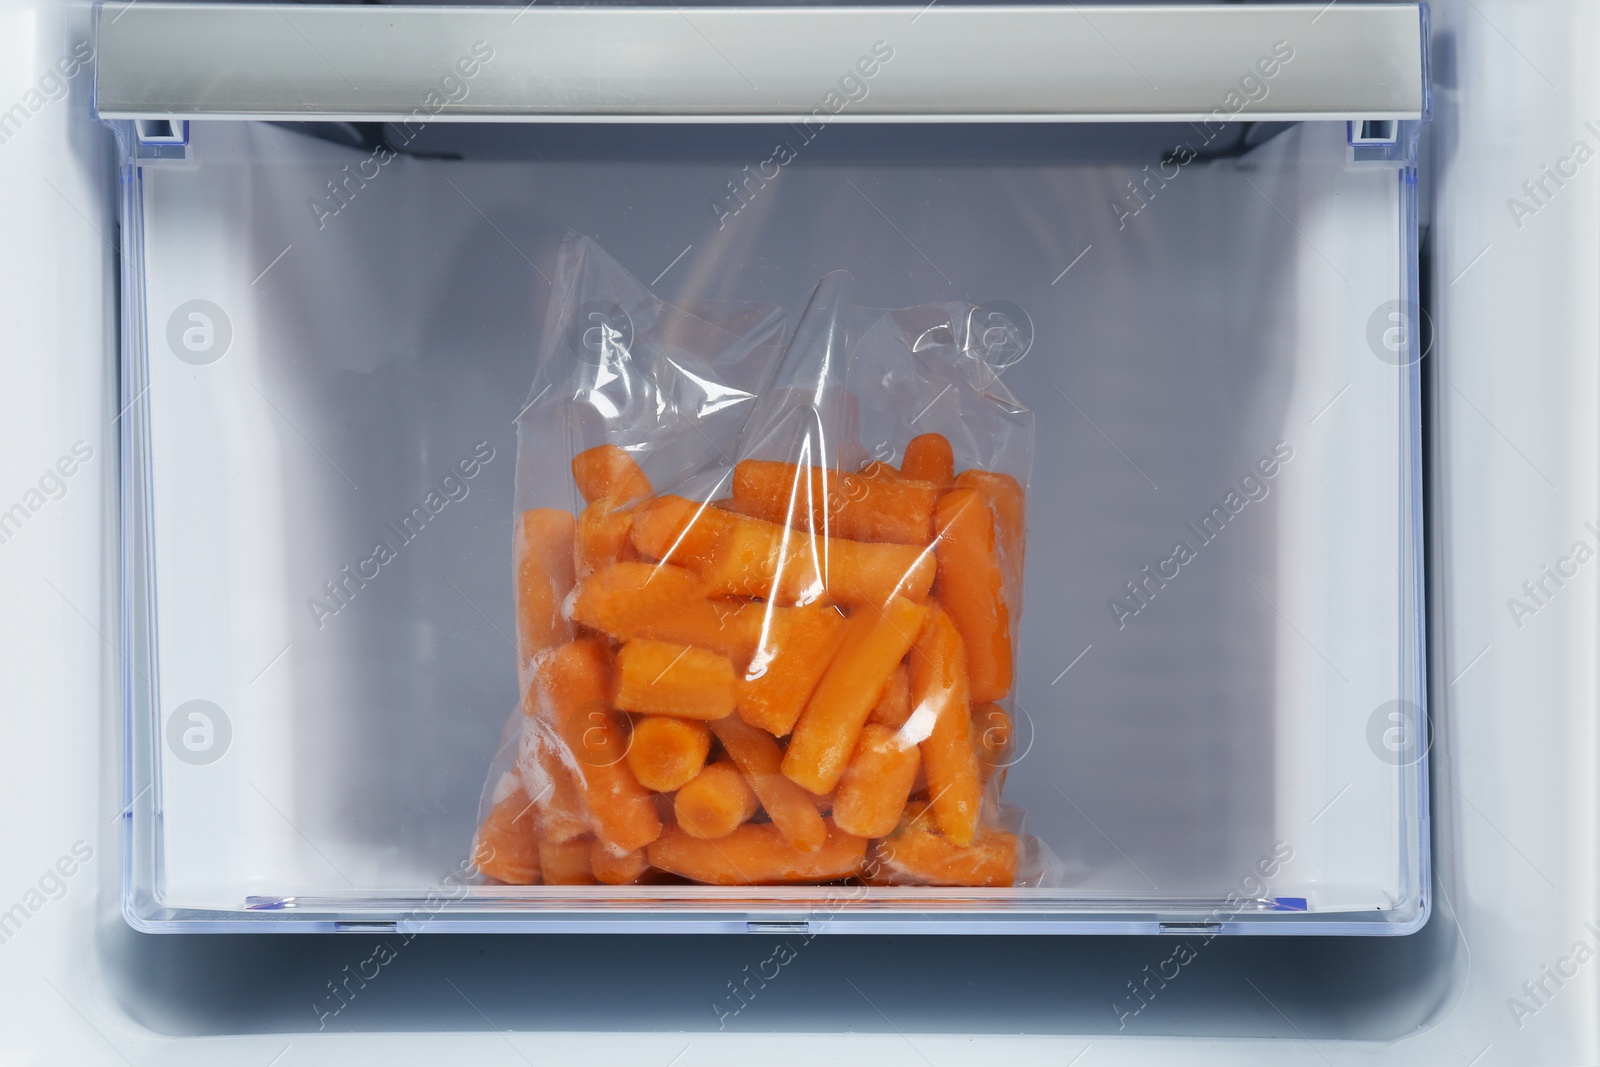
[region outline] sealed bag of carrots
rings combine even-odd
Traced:
[[[1017,632],[1021,617],[1032,418],[973,349],[974,306],[955,302],[886,312],[855,308],[844,272],[823,277],[798,320],[762,305],[684,307],[660,301],[585,237],[564,243],[529,401],[519,418],[513,573],[520,700],[488,775],[471,856],[484,878],[507,884],[694,883],[731,886],[850,882],[879,886],[1005,887],[1034,881],[1038,862],[1001,792],[1010,759]]]

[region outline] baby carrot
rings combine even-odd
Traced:
[[[1012,681],[1010,618],[997,557],[994,520],[982,496],[974,489],[955,489],[941,497],[936,511],[938,575],[936,595],[962,637],[968,659],[972,700],[982,702],[998,700],[1010,690]]]
[[[769,608],[763,619],[761,635],[737,688],[738,711],[744,721],[780,737],[789,734],[838,647],[847,621],[834,607],[812,605],[794,608]]]
[[[638,551],[666,563],[693,568],[711,561],[718,553],[722,540],[741,518],[710,505],[698,503],[676,495],[663,495],[637,510],[631,536]]]
[[[972,740],[966,659],[961,638],[947,612],[937,608],[911,651],[909,665],[914,716],[926,716],[930,721],[923,727],[928,731],[920,744],[935,818],[941,833],[959,846],[970,845],[976,832],[982,792]]]
[[[589,862],[595,880],[601,883],[615,885],[630,884],[638,880],[648,867],[644,849],[627,852],[618,852],[596,840],[591,843]]]
[[[935,486],[898,478],[888,479],[773,461],[744,460],[735,465],[731,511],[808,531],[853,540],[925,545],[932,540],[931,516],[939,490]]]
[[[524,511],[519,520],[515,542],[517,620],[519,664],[523,671],[536,654],[572,639],[571,627],[562,614],[562,604],[574,584],[574,520],[569,513],[558,509],[537,508]]]
[[[934,579],[934,561],[929,552],[915,545],[883,544],[820,536],[669,496],[660,498],[634,521],[633,540],[640,553],[699,571],[715,595],[756,596],[790,602],[808,602],[825,593],[834,602],[849,604],[881,604],[897,593],[915,600],[925,599]]]
[[[711,839],[724,837],[753,816],[759,807],[757,798],[736,766],[725,760],[708,765],[691,781],[678,790],[674,802],[674,813],[677,824],[686,833],[698,838]]]
[[[501,779],[501,787],[506,789],[505,795],[495,803],[477,832],[472,851],[472,862],[480,872],[503,883],[529,885],[538,883],[540,876],[539,841],[534,822],[534,808],[516,775],[508,771]]]
[[[736,715],[711,723],[711,729],[729,756],[743,773],[774,826],[794,848],[806,852],[819,848],[824,842],[827,832],[815,798],[781,773],[782,753],[775,739],[763,730],[745,723]]]
[[[917,745],[886,726],[868,724],[862,731],[853,756],[840,781],[833,807],[833,821],[842,830],[867,838],[883,837],[892,832],[901,820],[920,761]]]
[[[870,884],[987,887],[1008,887],[1015,884],[1018,844],[1016,836],[1009,832],[986,828],[979,833],[970,845],[960,846],[909,818],[894,835],[874,843],[871,857],[865,862]]]
[[[1022,576],[1026,544],[1025,492],[1015,478],[1002,473],[974,469],[961,472],[955,479],[956,488],[973,488],[984,497],[994,517],[996,534],[1005,581],[1004,585],[1007,602],[1014,612],[1020,612],[1022,603]]]
[[[949,441],[940,433],[925,433],[912,438],[907,444],[901,468],[902,477],[933,483],[940,491],[950,488],[955,482],[953,449]]]
[[[996,769],[1003,769],[1008,759],[1013,733],[1013,723],[1006,711],[998,704],[992,702],[975,705],[972,710],[974,743],[981,778],[986,784]]]
[[[577,565],[576,576],[580,580],[606,567],[635,555],[630,537],[633,515],[628,510],[610,510],[606,503],[589,504],[578,516],[575,533]]]
[[[580,837],[564,843],[540,842],[540,859],[544,884],[549,885],[594,885],[595,879],[591,866],[592,846],[597,843],[589,837]]]
[[[902,664],[895,667],[881,696],[869,716],[869,722],[878,724],[897,730],[905,724],[912,712],[909,677],[906,667]]]
[[[583,639],[562,646],[540,662],[536,682],[536,713],[546,716],[575,758],[595,836],[618,851],[635,851],[659,835],[662,827],[649,793],[638,782],[625,762],[627,726],[607,705],[608,673],[604,647],[596,640]]]
[[[621,710],[708,720],[721,718],[731,713],[735,705],[735,672],[727,657],[694,646],[636,638],[623,645],[616,658],[613,705]]]
[[[699,882],[718,885],[754,885],[835,880],[853,875],[863,867],[867,840],[828,826],[824,843],[808,853],[795,848],[772,823],[746,824],[715,840],[697,839],[680,828],[669,829],[648,848],[647,855],[650,865]]]
[[[623,562],[602,570],[580,583],[572,607],[572,619],[623,641],[643,638],[698,646],[742,662],[751,654],[761,631],[761,606],[711,600],[706,583],[690,570],[666,564]]]
[[[624,449],[612,444],[604,444],[579,452],[572,460],[572,471],[580,492],[589,504],[604,501],[616,505],[644,498],[651,494],[652,488],[646,476]]]
[[[905,656],[927,619],[929,607],[896,596],[882,608],[862,607],[848,621],[841,646],[798,720],[782,764],[784,774],[816,795],[830,792],[838,782],[854,750],[862,728],[900,660]]]
[[[683,786],[695,777],[704,765],[711,746],[711,733],[704,722],[666,716],[643,716],[635,723],[627,756],[628,765],[644,788],[664,792],[672,792]]]

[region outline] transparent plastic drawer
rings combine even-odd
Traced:
[[[261,41],[254,61],[168,99],[136,45],[185,10],[145,4],[101,25],[100,112],[116,128],[123,155],[122,554],[126,634],[125,914],[145,930],[682,931],[1408,933],[1429,913],[1416,298],[1415,142],[1426,109],[1311,98],[1328,70],[1369,88],[1378,65],[1357,14],[1244,8],[1186,10],[1217,19],[1255,11],[1262,39],[1213,91],[1200,73],[1139,69],[1160,35],[1124,9],[1087,9],[1121,35],[1107,54],[1084,9],[1046,9],[1060,44],[1128,62],[1098,99],[1076,82],[1040,114],[1017,111],[1033,90],[1021,81],[968,108],[921,78],[928,50],[990,47],[909,8],[834,12],[860,39],[841,66],[799,73],[732,51],[751,88],[669,84],[650,107],[619,92],[565,8],[517,16],[513,9],[297,9],[291,28],[329,54],[315,75]],[[484,777],[518,693],[512,574],[515,443],[563,239],[585,234],[665,302],[758,301],[798,311],[825,273],[849,270],[864,309],[967,301],[1000,330],[974,357],[986,361],[1036,419],[1012,749],[1004,787],[1049,870],[1010,889],[886,886],[486,885],[468,862]],[[653,56],[624,13],[590,11],[641,80],[685,56]],[[599,73],[550,87],[524,59],[552,36]],[[414,94],[422,111],[348,105],[387,47],[401,68],[375,96]],[[399,27],[374,56],[320,20]],[[1141,105],[1144,74],[1185,94],[1194,106]],[[730,12],[692,11],[714,53]],[[406,51],[435,29],[430,55],[472,59],[431,69]],[[1013,30],[1021,9],[951,9]],[[1409,63],[1422,70],[1418,8],[1390,6],[1412,24]],[[816,29],[830,10],[767,9]],[[838,92],[823,119],[790,106]],[[240,16],[199,6],[190,27]],[[854,65],[883,41],[873,75]],[[769,93],[751,113],[728,103]]]

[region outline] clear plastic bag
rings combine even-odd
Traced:
[[[1021,837],[1021,813],[1002,805],[1025,548],[1025,488],[1032,450],[1032,415],[1008,393],[991,360],[991,324],[972,304],[946,303],[886,312],[855,308],[845,272],[824,276],[790,334],[783,312],[765,305],[680,307],[658,301],[590,240],[572,235],[564,245],[530,400],[518,420],[515,569],[521,699],[488,775],[472,856],[484,876],[520,885],[683,880],[726,885],[859,881],[876,885],[1010,886],[1040,879],[1040,852]]]

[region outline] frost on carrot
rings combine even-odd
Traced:
[[[907,444],[901,466],[901,473],[904,478],[918,480],[932,484],[940,491],[950,488],[955,483],[954,456],[951,444],[941,433],[925,433],[912,438]]]
[[[623,645],[616,655],[613,703],[616,708],[627,711],[705,720],[720,719],[732,713],[735,703],[735,672],[727,656],[690,645],[636,638]]]
[[[540,880],[539,840],[535,823],[533,806],[515,773],[507,772],[500,783],[505,795],[496,802],[477,832],[472,852],[472,862],[482,874],[508,884],[535,884]]]
[[[571,628],[562,613],[562,605],[574,584],[574,519],[569,513],[556,509],[536,508],[524,511],[519,519],[514,547],[519,663],[519,670],[524,670],[536,654],[571,639]]]

